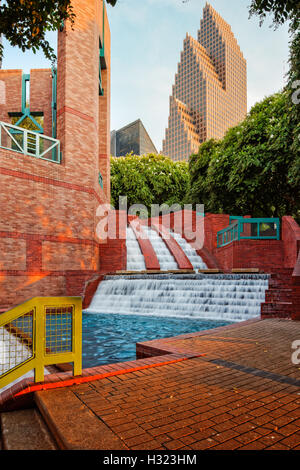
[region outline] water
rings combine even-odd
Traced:
[[[156,231],[150,228],[145,226],[143,229],[147,235],[150,240],[153,247],[155,251],[160,265],[160,269],[164,271],[173,270],[179,270],[177,263],[165,243]]]
[[[171,234],[180,246],[188,258],[192,265],[194,269],[194,270],[203,269],[207,269],[207,265],[203,262],[202,258],[198,255],[195,249],[183,238],[182,238],[180,234],[174,232]]]
[[[226,322],[181,319],[175,318],[163,318],[127,315],[108,315],[100,313],[96,315],[83,314],[83,367],[87,368],[105,364],[122,362],[136,359],[136,343],[188,333],[209,329],[230,324]]]
[[[156,231],[146,226],[143,226],[143,230],[146,234],[151,243],[156,254],[162,271],[174,270],[178,270],[178,266],[176,261],[163,240]],[[138,272],[146,270],[144,258],[134,232],[131,227],[127,227],[127,233],[126,245],[127,247],[127,271],[136,271]],[[180,246],[189,259],[194,269],[207,269],[206,265],[190,244],[177,233],[172,233],[172,235]]]
[[[146,269],[144,258],[134,232],[131,227],[128,227],[126,233],[127,260],[127,271],[145,271]]]
[[[261,304],[265,301],[265,292],[268,287],[268,275],[242,275],[235,274],[228,275],[222,274],[214,275],[194,274],[181,275],[163,274],[154,275],[108,276],[101,282],[93,299],[87,311],[88,313],[127,314],[149,315],[163,317],[179,317],[191,319],[200,319],[236,322],[259,317]]]

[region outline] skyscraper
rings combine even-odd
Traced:
[[[170,110],[168,126],[163,144],[162,153],[175,160],[186,160],[193,153],[197,152],[200,144],[212,138],[221,139],[229,128],[235,126],[245,118],[247,111],[247,65],[239,46],[229,25],[210,5],[206,4],[198,33],[198,41],[187,34],[184,41],[184,45],[170,99]]]
[[[149,153],[158,153],[152,141],[141,120],[139,119],[116,131],[115,130],[111,132],[111,154],[116,157],[125,156],[131,152],[135,155],[143,155]]]

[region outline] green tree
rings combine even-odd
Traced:
[[[300,9],[300,4],[299,0],[252,0],[249,10],[250,12],[250,16],[254,15],[258,15],[260,18],[261,25],[268,15],[273,15],[273,22],[276,27],[283,24],[288,21],[291,21],[291,24],[294,30],[299,27]]]
[[[125,157],[111,157],[111,203],[117,209],[119,206],[119,196],[127,196],[128,200],[128,207],[134,204],[143,204],[150,210],[151,204],[181,204],[185,196],[189,186],[188,162],[175,162],[163,155],[149,154],[142,156],[138,156],[130,154]]]
[[[75,15],[72,6],[72,0],[7,0],[1,2],[0,9],[0,34],[4,35],[11,45],[21,48],[23,52],[30,49],[35,53],[37,50],[42,49],[46,57],[54,62],[56,58],[54,50],[46,39],[46,32],[58,30],[65,21],[69,20],[73,25],[75,20]],[[2,59],[3,53],[3,47],[0,43],[0,60]],[[108,3],[114,6],[117,0],[107,0]]]
[[[239,125],[229,130],[223,139],[219,141],[211,140],[200,146],[198,154],[190,156],[189,167],[191,179],[189,192],[186,201],[193,204],[200,203],[205,204],[205,210],[209,212],[223,212],[238,215],[243,215],[249,213],[253,216],[262,217],[282,216],[288,214],[300,218],[300,200],[299,187],[296,183],[296,171],[292,169],[299,163],[299,143],[297,148],[293,147],[295,127],[296,123],[290,119],[288,112],[290,105],[289,93],[285,91],[268,97],[253,107],[245,120]]]

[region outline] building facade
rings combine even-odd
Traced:
[[[121,156],[125,156],[131,152],[135,155],[143,155],[149,153],[158,153],[154,145],[141,120],[139,119],[125,126],[117,131],[111,131],[111,150],[112,156],[120,157]]]
[[[247,115],[247,65],[239,46],[229,25],[210,5],[206,3],[203,14],[197,40],[187,34],[184,41],[184,45],[170,99],[170,113],[163,146],[162,153],[174,160],[186,160],[192,153],[196,153],[202,143],[212,138],[221,139],[229,128],[239,124]]]
[[[57,69],[31,70],[30,74],[25,74],[20,70],[0,70],[0,81],[5,91],[5,98],[0,104],[1,137],[0,144],[0,244],[0,310],[36,296],[80,295],[85,282],[101,269],[101,242],[96,234],[98,205],[110,202],[110,32],[104,0],[71,0],[76,17],[74,27],[68,21],[58,33],[58,58]],[[21,128],[25,120],[33,123],[41,117],[43,123],[39,130],[44,149],[31,145],[28,138],[22,152]],[[60,144],[60,156],[52,161],[40,150],[46,150],[47,137],[57,139]],[[10,127],[13,119],[19,130]],[[30,85],[30,94],[25,92]],[[37,134],[30,134],[32,140]]]

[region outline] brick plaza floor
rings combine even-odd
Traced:
[[[267,449],[287,450],[292,449],[300,450],[300,365],[292,365],[292,341],[300,340],[300,323],[283,320],[262,320],[239,325],[235,325],[207,332],[164,340],[156,340],[148,344],[172,350],[205,353],[206,356],[104,379],[86,384],[74,386],[68,389],[123,442],[128,449],[169,449],[173,450],[224,449],[254,450]]]

